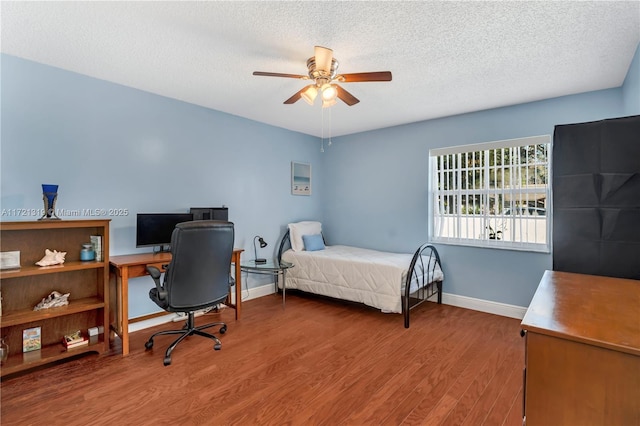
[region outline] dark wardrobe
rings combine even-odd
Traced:
[[[640,279],[640,115],[578,124],[559,125],[555,127],[552,165],[553,217],[553,270],[634,279]]]

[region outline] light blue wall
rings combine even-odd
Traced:
[[[635,55],[631,64],[623,85],[623,94],[625,113],[627,116],[640,114],[640,43],[636,50]]]
[[[324,228],[329,244],[347,244],[400,252],[411,252],[427,239],[428,157],[428,149],[546,134],[553,135],[554,125],[590,121],[629,115],[640,114],[640,46],[636,52],[623,86],[619,88],[594,92],[433,120],[337,138],[325,154],[324,187],[331,188],[330,195],[323,207]],[[552,255],[547,254],[438,245],[443,261],[446,278],[444,292],[520,306],[528,306],[544,270],[552,268]]]
[[[260,251],[263,256],[274,255],[279,238],[287,222],[318,216],[323,192],[321,159],[318,139],[256,122],[6,55],[1,55],[1,209],[43,208],[41,183],[52,183],[60,185],[57,207],[64,209],[129,209],[128,217],[111,216],[111,256],[149,250],[135,249],[135,215],[139,212],[186,212],[190,207],[229,206],[229,219],[235,223],[235,247],[245,248],[244,259],[253,259],[253,235],[262,235],[270,245]],[[293,196],[290,192],[290,161],[310,162],[314,168],[313,196]],[[146,294],[153,283],[145,277],[131,282],[131,317],[158,310]],[[251,287],[264,284],[266,278],[253,275],[244,281]],[[33,220],[37,217],[14,217],[3,215],[2,220]]]
[[[128,208],[129,216],[112,218],[111,255],[137,252],[135,245],[135,212],[184,211],[191,206],[229,206],[230,218],[236,225],[236,246],[246,249],[245,259],[253,258],[252,237],[259,233],[271,244],[260,253],[269,256],[275,253],[277,241],[288,222],[313,218],[322,220],[329,244],[348,244],[399,252],[412,252],[427,237],[428,150],[432,148],[553,133],[553,125],[587,121],[640,113],[639,86],[640,67],[638,50],[623,87],[400,126],[333,139],[333,144],[320,154],[319,139],[5,55],[0,56],[1,94],[0,147],[1,209],[42,207],[40,183],[60,184],[58,207],[66,209],[103,208]],[[543,271],[551,267],[551,254],[544,254],[439,245],[446,276],[444,292],[527,307]],[[311,197],[290,196],[290,161],[311,162],[313,167],[313,193]],[[157,310],[146,295],[152,283],[143,277],[132,281],[130,302],[131,318]],[[265,284],[249,275],[249,287]],[[2,220],[33,219],[2,216]]]
[[[620,116],[623,112],[621,88],[617,88],[433,120],[337,138],[326,152],[323,187],[330,188],[330,197],[323,206],[324,227],[329,244],[345,244],[399,252],[412,252],[423,242],[427,241],[428,159],[429,148],[443,147],[547,134],[553,135],[554,125],[589,121]],[[445,279],[444,292],[527,307],[545,269],[551,269],[552,259],[549,254],[438,245],[444,265]]]

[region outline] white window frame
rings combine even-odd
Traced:
[[[552,145],[550,135],[537,136],[434,149],[429,150],[429,197],[430,201],[428,211],[430,240],[437,243],[549,253],[551,248],[552,209],[551,196]],[[535,147],[542,144],[546,150],[546,165],[537,155],[527,156],[524,163],[520,151],[524,147]],[[548,169],[543,179],[533,175],[523,175],[532,167],[544,166]],[[489,158],[493,159],[499,154],[509,159],[509,164],[490,164]],[[537,207],[542,193],[544,197],[544,211]],[[522,185],[523,178],[527,183]],[[523,212],[521,217],[517,212]]]

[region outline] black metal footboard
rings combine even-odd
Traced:
[[[436,269],[441,267],[440,257],[436,248],[432,244],[425,243],[418,248],[414,254],[407,274],[402,299],[402,309],[404,317],[404,327],[409,329],[410,318],[409,311],[437,293],[437,303],[442,304],[442,280],[437,281],[433,279]],[[415,279],[418,289],[411,294],[411,284]]]

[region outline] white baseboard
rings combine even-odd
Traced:
[[[129,333],[132,333],[138,331],[158,325],[167,323],[172,322],[174,318],[178,318],[180,316],[176,314],[166,314],[168,315],[161,316],[146,320],[129,324],[128,329]]]
[[[528,308],[524,307],[486,300],[451,294],[443,292],[442,303],[449,305],[518,319],[522,319]],[[154,318],[147,320],[129,324],[129,333],[141,330],[158,325],[174,321],[174,318],[180,318],[179,314],[169,314],[163,316]],[[246,301],[276,293],[275,292],[274,283],[269,284],[242,291],[242,302]],[[232,293],[232,301],[236,294]]]
[[[248,290],[243,290],[242,297],[242,301],[246,301],[276,293],[275,292],[275,284],[273,283],[262,285],[262,286],[252,288]]]
[[[464,308],[497,315],[519,319],[523,318],[528,308],[524,307],[486,300],[451,294],[443,292],[442,299],[443,304]]]
[[[178,314],[168,314],[165,315],[134,323],[130,323],[128,329],[130,333],[174,321],[180,321],[182,316]],[[242,302],[275,293],[274,283],[269,284],[247,290],[243,290],[242,295]],[[235,292],[232,292],[231,296],[232,300],[235,300]]]

